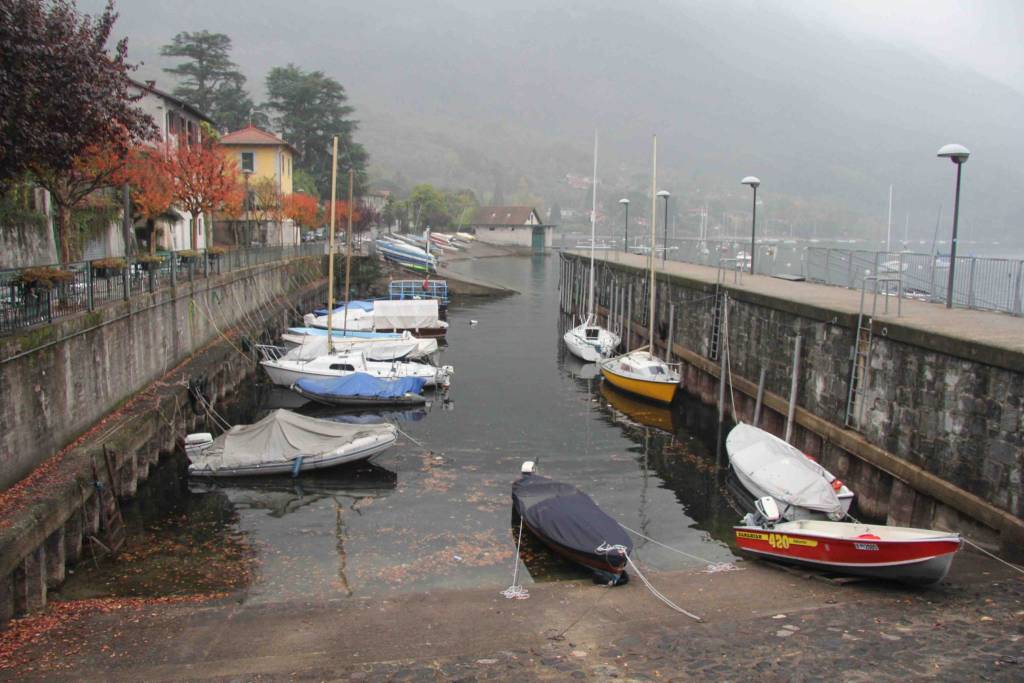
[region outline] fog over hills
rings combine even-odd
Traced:
[[[787,220],[822,214],[840,215],[861,234],[884,235],[889,185],[895,185],[894,221],[900,235],[909,213],[912,237],[931,239],[940,204],[944,205],[943,235],[948,234],[955,169],[934,154],[944,142],[961,142],[973,151],[964,171],[961,223],[965,240],[1024,240],[1021,228],[1024,95],[1019,89],[913,47],[813,19],[795,5],[740,0],[627,3],[596,0],[553,7],[551,2],[454,0],[430,3],[231,0],[172,3],[121,0],[118,31],[128,36],[131,56],[146,63],[140,73],[171,90],[158,49],[179,30],[227,32],[257,101],[266,69],[290,62],[324,71],[344,84],[361,125],[357,136],[369,149],[373,178],[406,184],[429,182],[446,187],[471,187],[485,201],[500,182],[505,198],[583,207],[587,191],[570,188],[565,174],[590,175],[593,129],[600,129],[603,199],[612,203],[623,193],[647,191],[651,133],[659,135],[660,184],[688,205],[712,197],[740,210],[750,193],[737,182],[746,174],[760,175],[766,217],[783,197],[789,205]],[[79,3],[84,11],[96,11],[99,0]],[[1018,43],[1007,58],[1021,59]]]

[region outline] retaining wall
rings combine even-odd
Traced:
[[[0,412],[0,490],[9,487],[136,392],[238,322],[258,320],[268,308],[276,307],[275,299],[320,278],[321,258],[304,258],[255,266],[144,294],[14,336],[0,339],[0,384],[5,390]]]
[[[734,388],[735,418],[751,421],[760,369],[766,369],[766,410],[761,426],[780,436],[784,435],[795,337],[802,335],[794,443],[818,458],[858,492],[858,507],[864,515],[896,524],[937,525],[971,533],[1019,552],[1024,536],[1022,481],[1024,452],[1024,360],[1013,354],[975,347],[963,339],[944,338],[892,322],[876,325],[860,430],[845,429],[848,386],[857,322],[856,314],[770,297],[747,288],[722,286],[728,294],[728,342]],[[716,287],[713,283],[659,273],[654,345],[663,353],[671,330],[673,356],[683,363],[685,389],[711,403],[717,402],[720,361],[710,359]],[[597,270],[598,311],[604,320],[633,317],[627,328],[636,347],[647,338],[646,270],[606,261]],[[585,310],[587,268],[572,254],[563,260],[563,308],[571,313]],[[733,413],[732,400],[726,399],[726,413]]]

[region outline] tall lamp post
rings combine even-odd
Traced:
[[[965,147],[958,144],[947,144],[938,150],[937,156],[941,158],[948,158],[957,166],[954,213],[951,243],[951,248],[946,301],[946,307],[951,309],[953,301],[955,265],[957,242],[958,218],[962,165],[969,159],[970,151]]]
[[[748,176],[741,179],[741,184],[749,185],[753,190],[752,217],[751,241],[750,260],[750,275],[754,274],[756,222],[756,213],[757,191],[761,181],[756,176]]]
[[[671,195],[666,189],[661,191],[657,192],[657,196],[662,198],[664,202],[663,251],[663,266],[667,257],[667,253],[668,247],[667,243],[668,221],[668,200]]]
[[[624,206],[625,211],[624,226],[624,250],[627,254],[629,250],[628,237],[628,216],[630,201],[628,198],[622,198],[618,202]]]

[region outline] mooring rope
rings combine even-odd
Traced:
[[[520,516],[520,523],[519,527],[516,553],[514,557],[514,570],[512,584],[500,593],[506,598],[511,599],[524,600],[529,598],[529,593],[527,589],[518,583],[518,572],[520,560],[520,553],[523,530],[523,520]]]
[[[1000,558],[992,553],[988,551],[966,538],[962,536],[960,537],[963,541],[977,550],[988,556],[1020,573],[1024,574],[1024,569],[1018,566]]]
[[[667,606],[675,611],[688,617],[698,622],[703,622],[702,618],[678,606],[667,597],[655,588],[639,569],[627,552],[625,556],[629,565],[656,599],[662,602]]]
[[[622,528],[638,537],[671,551],[692,559],[705,563],[707,566],[706,573],[713,573],[725,571],[739,571],[740,569],[730,562],[720,563],[715,563],[699,556],[694,555],[667,545],[647,536],[620,523]]]

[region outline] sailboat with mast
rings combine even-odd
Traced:
[[[563,338],[567,347],[572,354],[588,362],[594,362],[612,356],[622,339],[616,334],[598,325],[594,311],[595,279],[596,205],[598,136],[595,130],[594,147],[594,168],[592,178],[592,198],[589,287],[587,314],[581,324],[574,327],[565,333]]]
[[[648,344],[625,354],[599,361],[598,366],[603,377],[615,387],[647,399],[662,403],[671,403],[679,386],[680,376],[678,365],[668,363],[655,355],[653,346],[656,305],[656,288],[654,262],[656,231],[656,199],[657,139],[655,135],[653,142],[652,160],[651,217],[651,248],[648,252],[649,278],[649,316]]]

